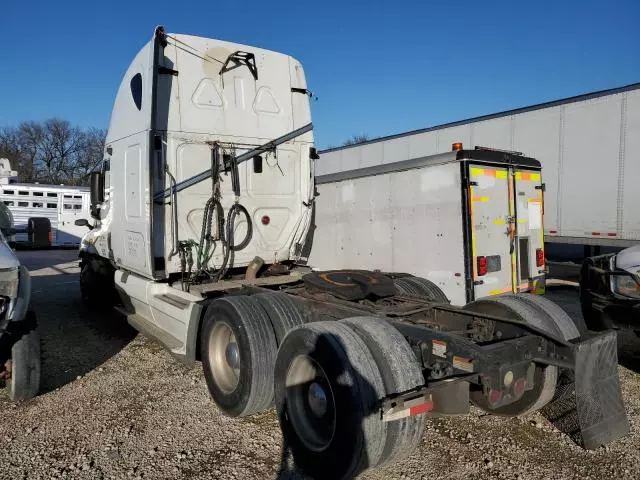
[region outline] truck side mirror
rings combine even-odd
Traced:
[[[90,177],[90,201],[93,208],[104,201],[104,182],[103,177],[101,172],[91,172]]]
[[[93,228],[87,219],[82,218],[80,219],[75,220],[74,224],[77,226],[85,226],[90,229],[92,229]]]

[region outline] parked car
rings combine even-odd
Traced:
[[[640,336],[640,244],[626,249],[616,254],[609,254],[590,257],[584,260],[581,270],[580,279],[580,296],[582,312],[588,328],[592,330],[601,330],[615,328],[633,330]]]
[[[4,380],[10,399],[14,401],[27,400],[37,395],[40,387],[41,365],[40,341],[34,312],[29,309],[31,289],[30,274],[16,256],[7,239],[13,235],[13,218],[8,208],[0,201],[0,381]]]

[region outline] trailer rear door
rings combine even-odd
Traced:
[[[540,172],[522,169],[516,169],[514,177],[515,207],[517,222],[517,290],[519,292],[529,291],[540,294],[544,293],[544,242],[543,219],[543,189]]]
[[[470,238],[471,242],[471,263],[474,299],[506,293],[515,293],[527,291],[543,294],[544,242],[542,216],[543,203],[540,172],[511,167],[502,167],[470,164],[468,168],[469,185],[468,189]]]
[[[516,267],[513,254],[514,246],[511,232],[512,224],[510,220],[513,216],[513,206],[510,200],[512,196],[509,169],[505,167],[486,166],[470,164],[468,173],[469,179],[469,214],[473,291],[475,299],[513,291],[513,278],[512,274]]]

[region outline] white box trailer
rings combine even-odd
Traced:
[[[523,152],[540,161],[545,175],[546,190],[545,228],[546,242],[623,247],[640,241],[640,189],[637,182],[640,177],[640,103],[640,82],[624,87],[593,93],[376,139],[357,145],[320,151],[321,158],[315,166],[316,175],[321,176],[446,152],[453,142],[463,142],[465,147],[484,146]]]
[[[544,293],[544,241],[542,219],[543,196],[540,163],[534,159],[505,152],[486,150],[462,150],[316,177],[315,226],[308,264],[320,270],[353,268],[360,269],[378,269],[385,272],[406,272],[433,281],[454,305],[462,305],[479,298],[510,292]]]

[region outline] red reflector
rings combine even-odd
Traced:
[[[489,394],[489,400],[491,404],[495,404],[499,402],[501,398],[501,392],[498,390],[491,390]]]
[[[614,237],[618,235],[615,233],[608,233],[607,235],[610,237]]]
[[[487,274],[488,272],[488,264],[487,259],[485,256],[481,256],[477,258],[478,276],[483,276]]]
[[[592,232],[592,234],[591,232],[592,236],[600,236],[600,232]]]
[[[431,411],[433,408],[433,402],[430,400],[425,403],[411,407],[409,412],[409,416],[414,416]]]
[[[536,264],[538,267],[542,267],[545,263],[544,251],[543,250],[539,248],[540,249],[536,249]]]
[[[555,230],[550,230],[549,233],[552,234],[557,234],[557,231]]]
[[[264,225],[268,225],[270,222],[270,217],[265,215],[261,219],[261,223]]]
[[[53,233],[54,232],[50,231],[48,233],[48,239],[50,242],[53,241]]]

